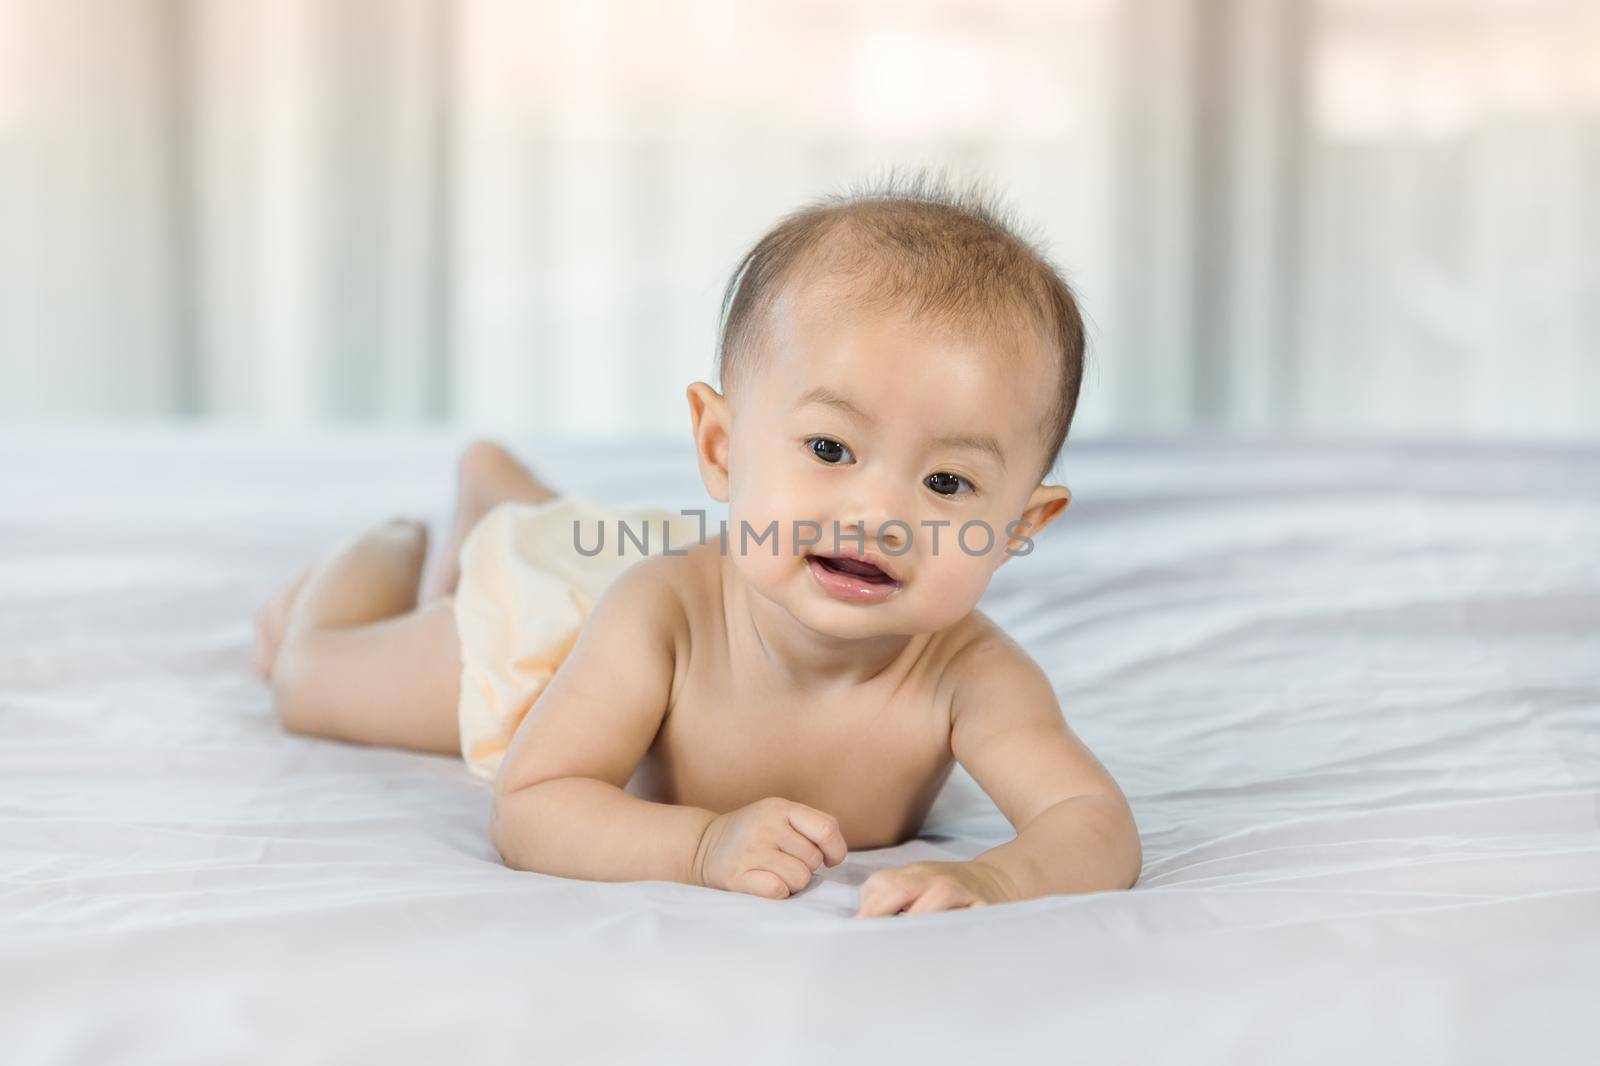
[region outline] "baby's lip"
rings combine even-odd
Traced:
[[[884,558],[874,553],[866,552],[838,552],[833,554],[812,553],[816,558],[834,560],[846,560],[869,565],[876,568],[897,585],[901,583],[898,573],[888,564]]]

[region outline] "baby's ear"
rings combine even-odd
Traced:
[[[1017,534],[1010,537],[1001,564],[1018,554],[1027,554],[1031,549],[1028,543],[1065,511],[1071,501],[1071,492],[1066,486],[1041,484],[1032,494],[1020,519],[1008,526],[1007,532]]]
[[[729,474],[728,470],[731,427],[731,417],[726,399],[707,383],[697,380],[688,386],[687,395],[691,413],[692,426],[703,483],[711,497],[721,503],[729,500]]]

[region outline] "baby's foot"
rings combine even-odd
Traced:
[[[490,441],[479,441],[467,446],[459,461],[457,505],[451,531],[423,584],[421,599],[426,602],[454,593],[459,580],[459,551],[467,536],[479,520],[497,504],[508,501],[536,503],[555,498],[558,494],[538,480],[504,448]]]
[[[310,572],[309,567],[264,607],[258,615],[256,626],[256,638],[252,659],[252,667],[265,680],[269,680],[281,645],[288,618]]]
[[[301,628],[337,628],[367,624],[404,614],[417,608],[419,579],[427,549],[429,531],[421,522],[398,517],[349,540],[304,571],[259,613],[252,665],[262,678],[270,681],[286,642],[292,642]]]

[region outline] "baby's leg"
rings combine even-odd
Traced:
[[[423,583],[420,599],[425,603],[453,593],[459,580],[459,553],[465,539],[477,522],[493,507],[503,502],[539,503],[556,497],[557,493],[539,481],[505,449],[489,441],[478,441],[465,450],[458,464],[457,505],[451,533]]]
[[[267,666],[275,708],[285,727],[292,731],[362,743],[448,753],[460,750],[457,721],[460,669],[459,648],[451,600],[441,599],[417,608],[418,581],[426,550],[426,528],[417,523],[397,520],[362,535],[311,569],[293,595],[274,654]]]

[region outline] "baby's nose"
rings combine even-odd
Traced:
[[[912,521],[911,504],[902,488],[885,475],[874,479],[862,478],[855,483],[849,498],[841,501],[840,526],[853,537],[863,537],[867,548],[875,547],[886,553],[904,551],[910,542]]]
[[[839,524],[843,532],[841,538],[857,542],[867,549],[875,548],[887,554],[903,554],[910,540],[910,527],[908,521],[893,515],[881,514],[866,518],[856,516]]]

